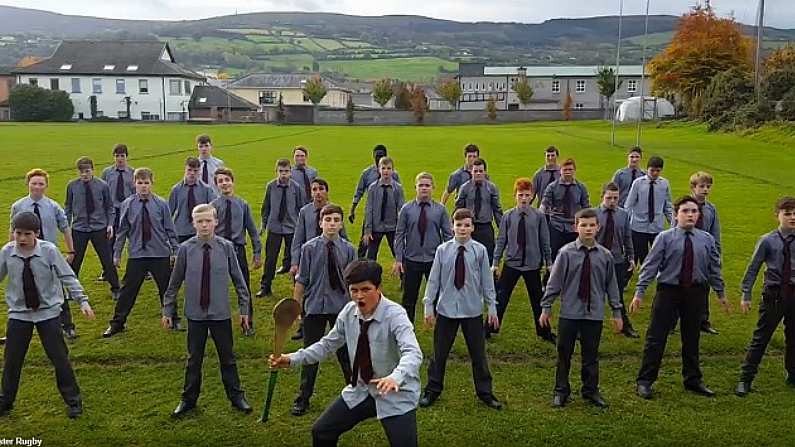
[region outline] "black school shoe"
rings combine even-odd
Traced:
[[[290,411],[291,415],[298,417],[302,416],[308,412],[309,406],[309,401],[305,399],[298,397],[294,402],[292,407]]]
[[[190,402],[185,400],[181,400],[177,407],[171,413],[172,417],[181,417],[185,415],[196,408],[196,402]]]
[[[82,403],[80,403],[73,405],[69,405],[67,409],[67,416],[71,419],[75,419],[82,415],[83,411]]]
[[[105,338],[109,338],[124,331],[124,327],[116,327],[112,325],[109,325],[106,330],[102,333],[102,337]]]

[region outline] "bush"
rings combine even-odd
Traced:
[[[53,91],[38,87],[29,85],[17,85],[11,91],[9,97],[9,105],[11,109],[12,119],[18,121],[68,121],[72,119],[74,112],[74,106],[66,92],[62,91]]]
[[[718,130],[732,131],[756,128],[769,121],[775,119],[775,113],[767,99],[763,98],[759,101],[753,100],[741,106],[735,110],[731,110],[712,117],[707,121],[707,125],[709,131],[720,131]]]
[[[795,87],[786,94],[781,98],[781,104],[780,117],[784,120],[791,121],[795,121]]]
[[[790,69],[788,70],[776,70],[770,73],[765,77],[762,88],[762,91],[765,96],[771,100],[776,101],[780,101],[789,92],[795,87],[795,70]]]
[[[754,92],[754,84],[748,73],[738,68],[731,69],[717,74],[712,80],[706,91],[704,98],[702,114],[703,119],[707,121],[719,116],[726,112],[734,111],[747,104],[753,100]]]

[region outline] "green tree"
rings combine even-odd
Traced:
[[[737,111],[743,105],[748,103],[754,99],[754,86],[753,81],[749,73],[742,69],[738,68],[733,68],[715,75],[705,93],[702,114],[703,119],[708,120],[719,116],[725,113]]]
[[[781,109],[780,114],[781,118],[788,121],[795,121],[795,88],[789,90],[789,92],[782,97]]]
[[[407,90],[409,95],[411,107],[417,123],[422,124],[427,111],[428,101],[424,89],[416,84],[412,84]]]
[[[623,81],[619,81],[616,87],[616,73],[612,67],[601,67],[597,73],[597,84],[599,89],[600,95],[605,98],[604,110],[608,110],[607,106],[618,88],[622,85]]]
[[[412,110],[411,94],[407,85],[402,82],[398,81],[393,84],[393,89],[395,100],[395,109],[400,110]]]
[[[347,121],[350,125],[354,123],[354,114],[355,108],[354,103],[352,97],[352,95],[348,95],[346,106],[346,117]]]
[[[496,100],[494,96],[490,96],[487,101],[486,105],[487,115],[490,121],[492,122],[496,121],[497,117],[497,109]]]
[[[522,105],[527,106],[530,102],[534,94],[533,88],[530,85],[526,76],[522,76],[513,86],[512,89],[516,94],[519,101]]]
[[[449,78],[442,81],[437,88],[440,96],[451,105],[452,108],[457,110],[462,91],[462,90],[458,81],[454,79]]]
[[[318,76],[314,76],[307,80],[304,86],[303,90],[304,96],[305,94],[316,107],[327,94],[327,89],[322,79]]]
[[[391,100],[395,93],[393,89],[393,81],[387,78],[376,81],[373,87],[372,95],[374,100],[382,107],[383,107]]]
[[[19,121],[67,121],[71,120],[74,113],[74,107],[67,93],[63,91],[52,91],[40,87],[28,85],[17,85],[11,91],[9,95],[9,104],[12,114],[11,119]]]
[[[762,86],[763,95],[769,99],[775,101],[779,101],[790,91],[795,87],[795,68],[788,69],[778,69],[768,73],[764,78]]]

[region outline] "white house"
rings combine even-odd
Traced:
[[[167,43],[155,41],[121,41],[65,40],[59,44],[52,56],[34,64],[13,70],[17,83],[36,85],[42,88],[67,91],[74,105],[74,118],[79,119],[95,117],[126,118],[141,120],[160,120],[179,121],[188,119],[188,106],[193,88],[196,84],[205,84],[205,78],[177,64]]]

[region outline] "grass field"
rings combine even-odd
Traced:
[[[386,77],[406,81],[417,81],[428,82],[439,76],[438,67],[442,66],[449,70],[455,69],[458,64],[436,57],[408,57],[406,58],[364,59],[356,60],[343,60],[321,61],[321,70],[343,73],[352,78],[371,80],[381,79]]]
[[[459,336],[448,367],[446,391],[434,408],[418,411],[419,441],[425,446],[522,445],[545,443],[576,445],[793,445],[792,414],[795,391],[783,384],[783,333],[776,333],[755,385],[757,392],[742,400],[732,394],[742,356],[756,320],[755,310],[746,316],[738,312],[740,278],[757,236],[776,226],[770,207],[777,197],[795,191],[793,136],[771,129],[754,136],[707,134],[700,126],[673,124],[644,128],[642,142],[647,154],[661,154],[675,196],[687,193],[687,177],[695,170],[709,170],[717,179],[712,194],[723,224],[724,274],[735,313],[725,316],[713,300],[713,322],[722,335],[702,337],[702,363],[706,382],[720,393],[712,400],[687,394],[681,387],[679,340],[671,337],[654,401],[643,401],[635,396],[633,386],[643,342],[619,337],[605,329],[601,349],[601,390],[612,406],[604,412],[585,406],[580,398],[561,412],[549,408],[554,377],[555,349],[533,337],[531,314],[523,286],[517,289],[500,335],[487,345],[496,393],[508,405],[502,413],[487,409],[475,399],[464,342]],[[5,170],[0,179],[0,209],[8,209],[13,200],[27,193],[22,177],[29,168],[40,167],[51,171],[51,197],[62,202],[67,181],[75,176],[73,161],[82,154],[95,158],[97,171],[110,162],[113,143],[124,142],[130,146],[132,166],[150,166],[156,173],[155,191],[163,197],[181,177],[183,158],[194,153],[193,136],[206,131],[213,136],[217,155],[236,171],[238,191],[258,211],[265,183],[272,178],[275,158],[289,157],[294,144],[310,147],[310,161],[331,184],[331,198],[347,209],[360,171],[371,162],[371,149],[377,142],[387,145],[409,192],[414,174],[425,169],[437,176],[437,198],[448,174],[462,164],[461,147],[475,141],[489,163],[491,177],[501,189],[504,209],[512,206],[510,187],[517,176],[530,176],[543,162],[543,148],[555,143],[565,157],[576,157],[580,179],[586,183],[596,204],[600,185],[625,163],[624,148],[634,143],[634,128],[619,128],[617,148],[609,145],[609,125],[597,122],[458,127],[389,127],[213,126],[137,124],[1,124]],[[0,437],[42,437],[45,445],[309,445],[311,425],[344,384],[334,363],[323,363],[309,414],[299,419],[288,415],[299,377],[297,369],[281,374],[270,423],[259,425],[255,415],[241,416],[230,409],[223,392],[213,348],[208,347],[200,412],[182,421],[168,417],[179,400],[184,375],[185,333],[171,334],[160,329],[156,289],[147,281],[124,334],[106,341],[100,337],[113,311],[107,286],[94,281],[100,270],[92,252],[81,274],[99,318],[93,322],[76,317],[80,338],[71,345],[71,355],[83,393],[86,414],[79,420],[67,421],[51,368],[37,339],[31,345],[18,398],[11,416],[0,420]],[[255,301],[258,332],[254,338],[236,337],[239,370],[250,402],[260,410],[268,377],[264,358],[271,342],[269,316],[274,300]],[[379,423],[370,420],[342,438],[341,446],[386,445]],[[422,378],[431,352],[431,332],[418,328],[418,338],[425,354]],[[633,320],[640,333],[646,332],[650,301]],[[274,285],[278,297],[290,295],[290,281],[281,275]],[[400,301],[396,279],[387,278],[384,294]],[[570,379],[575,390],[579,387],[578,358]],[[390,266],[388,250],[384,249],[380,261]],[[360,217],[348,234],[359,234]],[[261,272],[253,272],[254,285]]]

